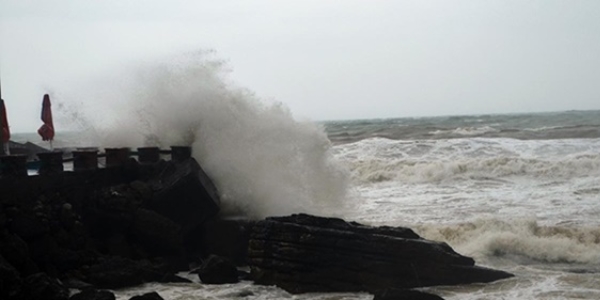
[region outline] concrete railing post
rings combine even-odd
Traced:
[[[117,167],[121,166],[126,163],[130,156],[130,149],[128,148],[107,148],[105,149],[106,157],[106,167],[108,168]]]
[[[40,165],[39,169],[38,174],[43,175],[55,174],[60,173],[64,171],[63,160],[63,152],[45,152],[41,153],[36,153],[40,161]]]
[[[96,170],[98,167],[98,150],[78,150],[72,152],[74,160],[73,163],[73,170],[76,172],[81,171]]]
[[[183,161],[188,159],[191,158],[191,154],[192,148],[187,146],[171,146],[171,159],[174,161]]]
[[[137,148],[138,156],[138,161],[141,163],[155,163],[159,161],[160,157],[160,149],[157,147],[140,147],[142,148]]]
[[[8,155],[6,156],[0,156],[0,176],[4,177],[17,176],[28,176],[27,169],[27,155]]]

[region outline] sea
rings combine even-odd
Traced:
[[[224,213],[258,218],[266,216],[305,212],[337,217],[372,225],[407,226],[428,239],[446,242],[461,254],[473,257],[478,265],[499,269],[513,273],[516,277],[487,284],[431,287],[422,289],[449,299],[600,299],[600,111],[572,111],[518,114],[478,115],[309,122],[294,121],[291,117],[279,118],[287,112],[270,113],[273,108],[255,110],[244,124],[245,111],[229,110],[236,117],[227,119],[234,124],[199,124],[193,143],[194,155],[216,182],[226,207]],[[257,286],[246,280],[238,284],[208,285],[200,283],[196,276],[181,273],[194,283],[152,284],[115,291],[118,299],[125,299],[145,292],[156,291],[166,300],[217,299],[309,299],[330,300],[373,299],[368,293],[324,293],[292,295],[274,286]],[[81,138],[64,140],[57,133],[58,145],[72,145]],[[33,139],[32,135],[13,135],[18,142]],[[204,117],[211,120],[210,109]]]
[[[296,116],[285,104],[263,98],[231,79],[232,68],[213,51],[200,50],[147,61],[125,63],[103,73],[90,74],[89,78],[53,85],[50,91],[56,135],[52,146],[32,133],[11,135],[13,140],[57,149],[79,147],[125,147],[187,145],[193,148],[193,155],[218,188],[221,201],[221,214],[225,217],[258,219],[301,212],[341,218],[375,226],[384,225],[409,227],[425,238],[445,242],[461,254],[473,257],[478,265],[504,270],[515,274],[514,278],[486,284],[423,288],[447,299],[600,299],[600,111],[570,111],[539,113],[424,117],[317,122]],[[305,299],[329,300],[373,299],[368,293],[316,294],[292,295],[276,287],[254,285],[248,281],[226,285],[204,285],[195,276],[181,273],[195,282],[188,284],[151,284],[115,291],[118,299],[123,300],[144,292],[156,291],[166,300],[221,299]]]

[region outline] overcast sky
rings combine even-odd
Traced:
[[[569,110],[600,109],[600,0],[439,1],[313,0],[292,1],[274,0],[165,1],[143,0],[95,1],[89,0],[0,0],[0,72],[3,97],[7,102],[11,127],[14,132],[35,131],[40,124],[38,117],[43,93],[79,82],[99,72],[108,72],[125,63],[201,49],[214,49],[217,57],[227,60],[232,69],[231,78],[239,85],[254,91],[261,98],[285,103],[295,116],[318,120]]]

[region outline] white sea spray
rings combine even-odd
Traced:
[[[94,82],[95,86],[89,87],[83,92],[69,92],[70,97],[59,97],[58,122],[75,124],[81,132],[80,143],[102,147],[127,146],[131,147],[184,145],[193,147],[193,155],[214,181],[220,193],[225,213],[262,217],[302,212],[323,213],[323,207],[335,207],[333,214],[342,212],[347,191],[347,172],[333,160],[330,143],[321,126],[309,121],[297,121],[283,104],[265,102],[246,89],[240,88],[230,81],[226,63],[215,58],[213,53],[201,51],[159,61],[128,66]]]

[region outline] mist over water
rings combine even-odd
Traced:
[[[333,159],[330,143],[322,127],[314,123],[297,121],[286,107],[279,103],[266,103],[244,88],[238,87],[228,79],[229,70],[224,62],[215,58],[214,53],[200,51],[156,62],[133,65],[96,80],[81,90],[70,91],[59,96],[57,118],[59,122],[73,126],[82,133],[78,138],[78,145],[106,147],[127,147],[184,145],[193,147],[193,155],[214,181],[222,197],[222,208],[225,213],[261,217],[302,212],[322,213],[324,207],[337,207],[332,213],[341,213],[347,193],[348,174]]]

